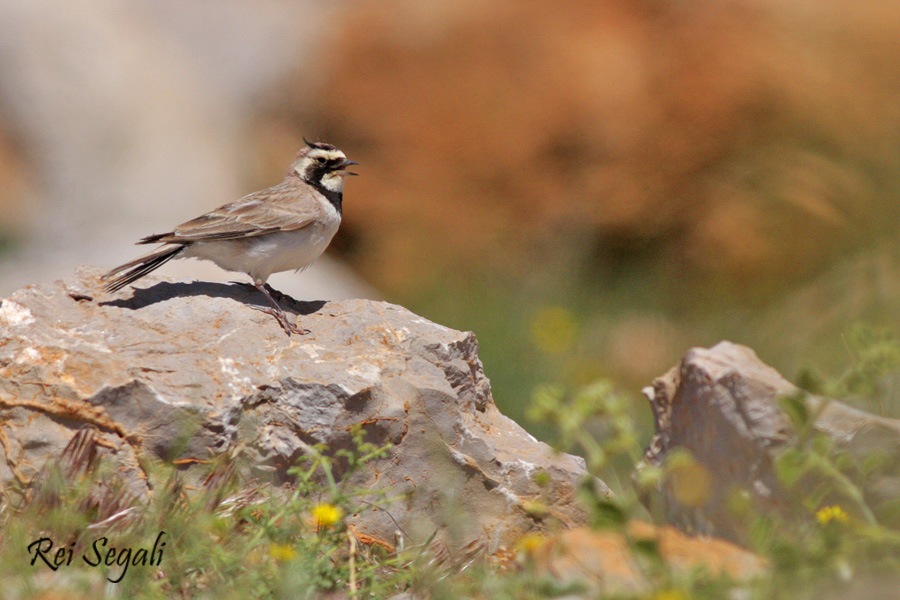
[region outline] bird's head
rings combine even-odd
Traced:
[[[313,186],[321,187],[333,192],[342,192],[345,176],[357,174],[345,170],[352,165],[358,165],[358,162],[347,159],[344,153],[332,145],[321,142],[310,142],[304,139],[307,146],[300,150],[291,166],[288,176],[296,175]]]

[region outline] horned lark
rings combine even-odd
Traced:
[[[106,291],[114,292],[146,275],[172,259],[192,257],[209,260],[226,270],[246,273],[273,308],[253,307],[275,317],[287,334],[309,332],[289,322],[283,310],[273,298],[265,282],[272,273],[306,268],[326,249],[339,227],[342,214],[342,195],[345,176],[354,175],[345,168],[359,163],[347,159],[344,153],[330,144],[307,142],[298,154],[281,184],[251,194],[178,226],[171,232],[144,237],[137,244],[163,243],[161,247],[146,255],[113,269],[102,278],[108,280]]]

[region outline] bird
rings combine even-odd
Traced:
[[[299,271],[307,267],[324,252],[338,230],[342,216],[343,191],[346,175],[357,175],[346,168],[358,164],[334,146],[323,142],[309,142],[304,138],[305,146],[298,152],[282,183],[250,194],[177,226],[170,232],[143,237],[136,244],[163,244],[150,253],[112,269],[102,277],[107,292],[116,292],[176,258],[197,258],[211,261],[227,271],[243,272],[251,278],[253,286],[263,294],[272,307],[256,306],[250,307],[275,317],[287,335],[310,333],[292,324],[270,291],[280,294],[266,283],[271,274],[289,270]]]

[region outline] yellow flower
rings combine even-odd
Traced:
[[[340,521],[343,515],[343,511],[339,507],[326,503],[322,503],[314,506],[311,511],[311,516],[314,523],[317,527],[324,528],[329,527]]]
[[[712,494],[714,484],[711,473],[701,464],[693,461],[690,457],[684,457],[688,460],[680,461],[675,461],[676,464],[670,466],[669,472],[671,489],[676,499],[682,504],[688,507],[700,507],[707,503]]]
[[[838,505],[829,505],[818,510],[815,515],[819,523],[823,525],[832,521],[843,523],[848,522],[849,518],[848,514]]]
[[[548,354],[562,354],[571,348],[575,341],[577,330],[577,326],[574,315],[568,309],[557,306],[548,306],[543,308],[534,315],[530,323],[530,335],[532,343],[540,350]]]
[[[527,555],[531,555],[546,542],[546,537],[538,533],[526,533],[517,540],[515,545],[517,550]]]
[[[549,515],[550,511],[549,507],[544,503],[537,500],[525,501],[522,506],[523,510],[531,517],[537,520],[541,520],[545,518]]]
[[[653,600],[686,600],[686,596],[681,590],[675,589],[669,589],[667,590],[661,590],[656,592],[652,597]]]
[[[269,549],[270,555],[276,560],[281,562],[293,559],[296,555],[296,550],[291,546],[287,544],[270,544]]]

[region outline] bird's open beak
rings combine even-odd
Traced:
[[[348,175],[359,175],[356,173],[343,170],[348,167],[354,165],[359,165],[360,163],[356,161],[350,160],[345,158],[341,163],[340,168],[343,172],[343,174]]]

